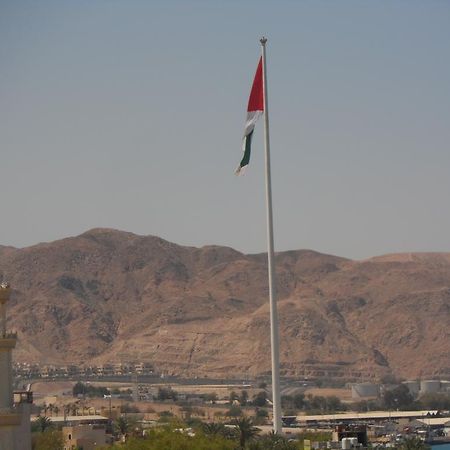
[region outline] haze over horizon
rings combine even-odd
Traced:
[[[2,203],[0,244],[22,247],[76,235],[95,227],[113,228],[145,235],[155,235],[181,245],[227,245],[245,253],[265,252],[265,228],[262,122],[257,123],[251,164],[243,178],[232,175],[241,157],[241,143],[247,99],[259,54],[259,36],[268,36],[268,65],[276,251],[307,248],[325,253],[357,259],[393,252],[450,251],[450,212],[448,208],[450,153],[450,60],[450,3],[434,1],[326,2],[215,2],[193,1],[62,2],[0,1],[0,159],[0,188]]]

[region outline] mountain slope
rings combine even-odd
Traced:
[[[245,255],[230,248],[211,246],[201,248],[183,247],[152,236],[141,236],[109,229],[93,229],[79,236],[21,249],[0,247],[0,277],[9,281],[14,289],[8,312],[11,326],[18,330],[20,339],[14,359],[29,362],[82,364],[132,360],[152,361],[158,370],[186,376],[202,375],[217,376],[256,375],[270,371],[270,361],[267,268],[265,255]],[[407,254],[382,256],[363,261],[355,261],[306,250],[277,253],[276,260],[280,326],[281,372],[289,376],[324,376],[368,379],[390,373],[405,377],[450,376],[450,254]]]

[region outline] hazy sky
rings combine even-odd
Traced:
[[[266,251],[262,120],[257,124],[250,167],[244,177],[233,176],[239,160],[247,99],[260,51],[259,37],[268,36],[268,74],[276,250],[307,248],[348,257],[362,258],[389,252],[450,250],[450,1],[183,1],[105,0],[41,1],[0,0],[0,190],[1,196],[0,245],[24,246],[78,234],[94,227],[111,227],[143,234],[153,234],[183,245],[228,245],[245,252]]]

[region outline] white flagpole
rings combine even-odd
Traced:
[[[269,293],[270,307],[271,341],[272,382],[273,410],[273,431],[276,433],[281,433],[282,429],[279,366],[279,344],[278,319],[275,284],[274,251],[273,224],[272,205],[271,182],[270,158],[269,124],[268,107],[267,84],[266,61],[266,46],[267,39],[264,37],[260,40],[262,48],[263,76],[264,106],[264,129],[266,180],[266,198],[267,220],[268,271],[269,279]]]

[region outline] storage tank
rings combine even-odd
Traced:
[[[415,380],[409,380],[411,381],[406,381],[401,384],[405,385],[407,387],[411,395],[412,395],[415,397],[419,394],[420,388],[420,382]]]
[[[422,380],[420,384],[420,393],[423,394],[431,393],[435,393],[440,391],[441,384],[439,380]]]
[[[352,399],[358,399],[370,397],[378,397],[379,393],[379,388],[380,388],[378,384],[368,383],[358,383],[352,385]]]
[[[350,450],[351,448],[351,438],[343,438],[341,442],[341,446],[342,450]]]
[[[355,448],[358,447],[358,439],[355,437],[344,437],[341,442],[341,446],[342,450],[350,450]]]

